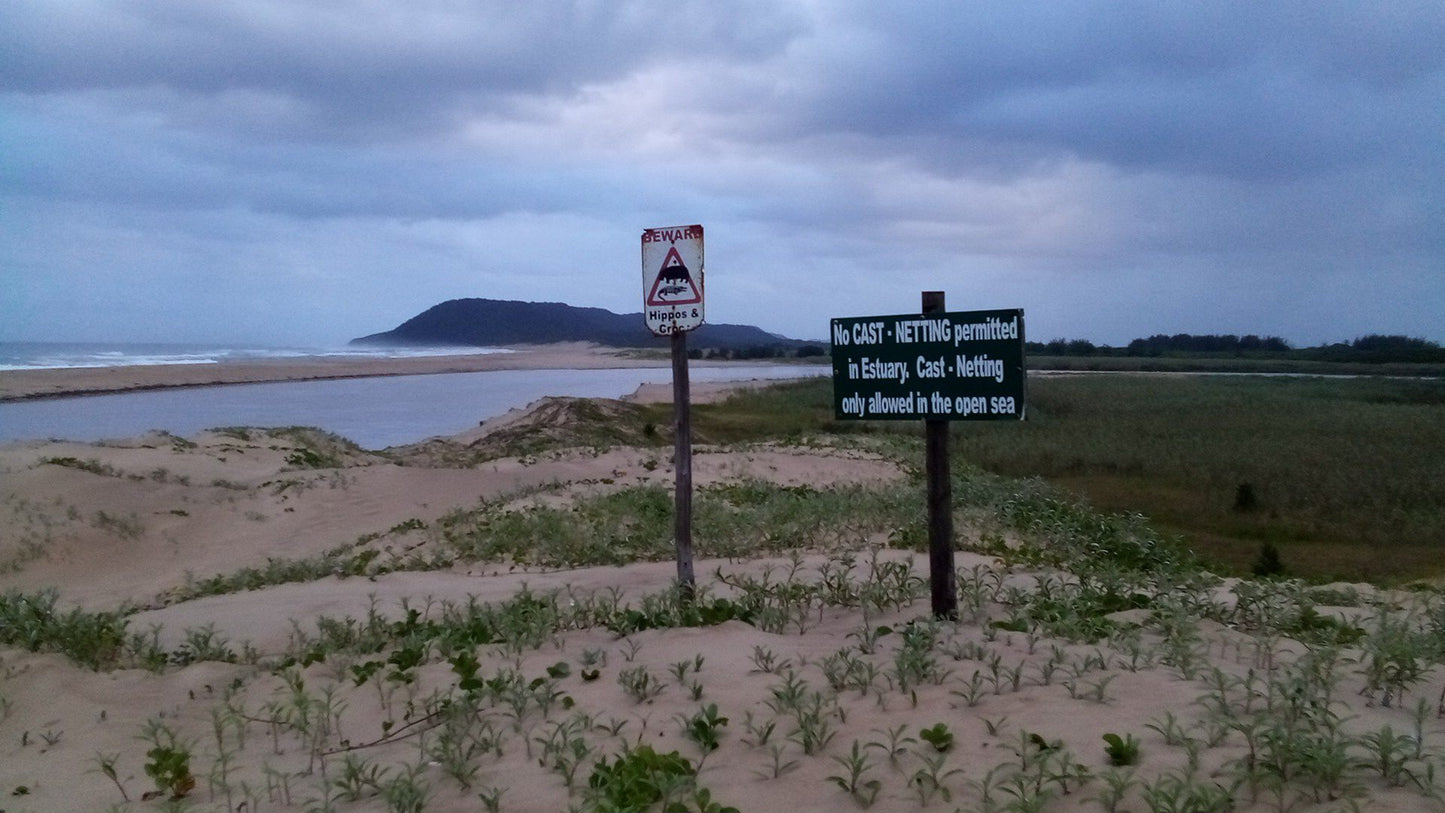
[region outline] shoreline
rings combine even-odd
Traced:
[[[181,388],[438,374],[482,372],[508,370],[645,368],[669,366],[669,359],[636,356],[634,349],[609,348],[583,343],[531,345],[502,348],[510,352],[393,358],[319,358],[305,357],[206,364],[174,364],[0,371],[0,403],[6,403]]]

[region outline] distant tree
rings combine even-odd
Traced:
[[[1084,356],[1093,355],[1098,352],[1099,347],[1090,341],[1082,339],[1069,340],[1062,338],[1055,338],[1046,343],[1027,342],[1025,346],[1026,352],[1032,354],[1058,356]]]
[[[1351,348],[1362,356],[1361,361],[1382,362],[1392,361],[1399,362],[1432,362],[1445,361],[1445,353],[1439,344],[1431,341],[1399,335],[1372,334],[1354,339]]]
[[[1306,349],[1300,353],[1305,357],[1324,361],[1366,363],[1445,363],[1445,350],[1436,342],[1399,335],[1371,334],[1357,338],[1349,343],[1339,342]]]
[[[1134,356],[1159,356],[1167,349],[1171,337],[1160,334],[1156,334],[1147,338],[1138,338],[1131,341],[1126,348],[1127,355]]]
[[[1168,353],[1179,353],[1221,355],[1241,355],[1247,352],[1272,351],[1276,352],[1289,350],[1288,342],[1278,337],[1262,337],[1253,334],[1242,337],[1232,334],[1212,334],[1198,335],[1181,333],[1172,335],[1159,334],[1131,341],[1125,350],[1129,356],[1158,356]]]

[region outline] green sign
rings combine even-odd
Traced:
[[[835,416],[839,419],[872,420],[1022,420],[1025,414],[1024,322],[1022,309],[844,318],[832,319],[832,355]]]

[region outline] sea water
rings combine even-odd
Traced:
[[[226,345],[147,343],[0,342],[0,371],[21,370],[92,368],[146,365],[201,365],[227,362],[316,358],[404,358],[449,355],[474,355],[512,352],[504,349],[479,347],[374,347],[352,346],[324,347],[271,347],[256,345]]]
[[[194,387],[0,403],[0,442],[50,438],[86,441],[137,436],[151,430],[163,430],[182,436],[222,426],[314,426],[342,435],[366,448],[377,449],[465,431],[490,418],[548,395],[587,397],[621,397],[645,383],[670,383],[671,367],[571,370],[517,370],[377,377],[335,380]],[[792,378],[831,373],[831,368],[820,366],[771,365],[692,366],[688,375],[693,382]]]

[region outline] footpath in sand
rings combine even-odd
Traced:
[[[1104,578],[959,551],[960,623],[928,620],[926,556],[896,546],[903,523],[884,528],[847,503],[917,490],[905,466],[879,454],[822,441],[696,449],[696,484],[737,518],[758,505],[783,506],[782,519],[834,504],[837,524],[699,528],[701,549],[716,535],[746,540],[696,564],[702,591],[692,615],[676,604],[666,540],[634,538],[672,484],[669,444],[641,442],[652,427],[624,426],[639,442],[596,443],[578,423],[631,421],[635,401],[547,399],[460,436],[374,453],[310,431],[232,430],[182,438],[162,434],[97,444],[38,442],[0,447],[0,588],[5,594],[0,662],[0,808],[10,811],[123,810],[503,810],[630,809],[853,810],[1439,810],[1442,678],[1431,654],[1445,612],[1436,596],[1211,580],[1133,582],[1111,593]],[[593,557],[615,551],[621,564],[559,566],[575,531],[608,520],[617,531]],[[963,506],[960,537],[1024,549],[1028,535]],[[124,612],[125,639],[106,636],[108,613]]]

